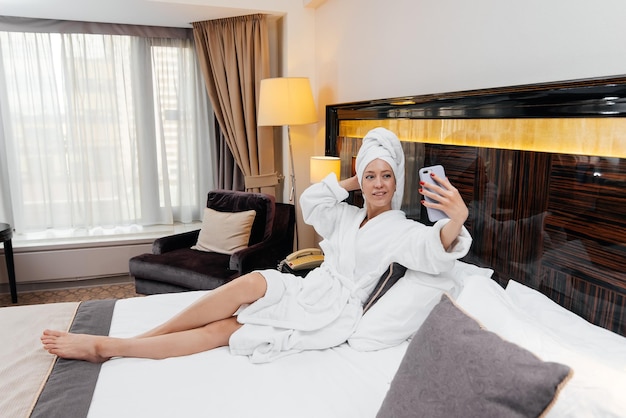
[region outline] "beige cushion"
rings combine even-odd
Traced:
[[[205,207],[202,225],[196,245],[191,248],[196,250],[226,254],[231,254],[248,246],[252,225],[255,218],[256,212],[253,210],[238,212],[221,212]]]

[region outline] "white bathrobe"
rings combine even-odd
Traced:
[[[267,281],[267,292],[263,298],[238,310],[238,321],[245,325],[232,335],[229,343],[232,354],[249,355],[252,362],[266,362],[280,356],[304,350],[329,348],[344,343],[354,331],[362,314],[362,306],[378,280],[392,262],[398,262],[409,269],[434,274],[452,269],[455,260],[464,256],[469,249],[471,238],[465,227],[453,248],[446,252],[440,241],[440,230],[448,220],[443,220],[430,227],[406,218],[404,211],[390,210],[375,217],[360,227],[367,210],[341,202],[348,197],[348,192],[340,186],[332,173],[321,182],[313,185],[303,192],[300,201],[305,222],[313,226],[323,239],[320,245],[326,256],[323,264],[303,278],[273,270],[260,271]]]

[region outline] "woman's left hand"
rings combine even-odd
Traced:
[[[422,195],[426,196],[438,202],[439,203],[433,203],[425,200],[421,201],[424,206],[440,210],[444,212],[450,219],[461,224],[467,220],[469,212],[467,206],[463,200],[458,190],[450,182],[447,177],[445,178],[440,177],[433,173],[432,178],[440,185],[434,185],[429,183],[419,182],[422,187],[419,191]]]
[[[469,211],[458,190],[451,184],[447,178],[440,177],[433,173],[432,177],[438,185],[420,182],[421,187],[419,191],[422,195],[426,196],[438,202],[434,204],[423,199],[422,204],[427,207],[441,210],[451,219],[442,229],[440,235],[442,244],[446,250],[452,246],[460,233],[464,223],[468,217]]]

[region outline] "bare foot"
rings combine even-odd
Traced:
[[[41,341],[45,350],[52,354],[56,355],[62,358],[69,359],[83,360],[95,363],[100,363],[109,360],[110,357],[104,357],[99,354],[99,342],[106,337],[83,334],[74,334],[60,331],[50,330],[45,330],[41,337]]]

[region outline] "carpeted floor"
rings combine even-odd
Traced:
[[[10,294],[0,294],[0,307],[10,306],[40,304],[48,303],[80,301],[100,299],[119,299],[133,297],[142,295],[136,294],[134,283],[120,283],[86,287],[81,287],[62,289],[36,291],[18,292],[18,304],[12,304]]]

